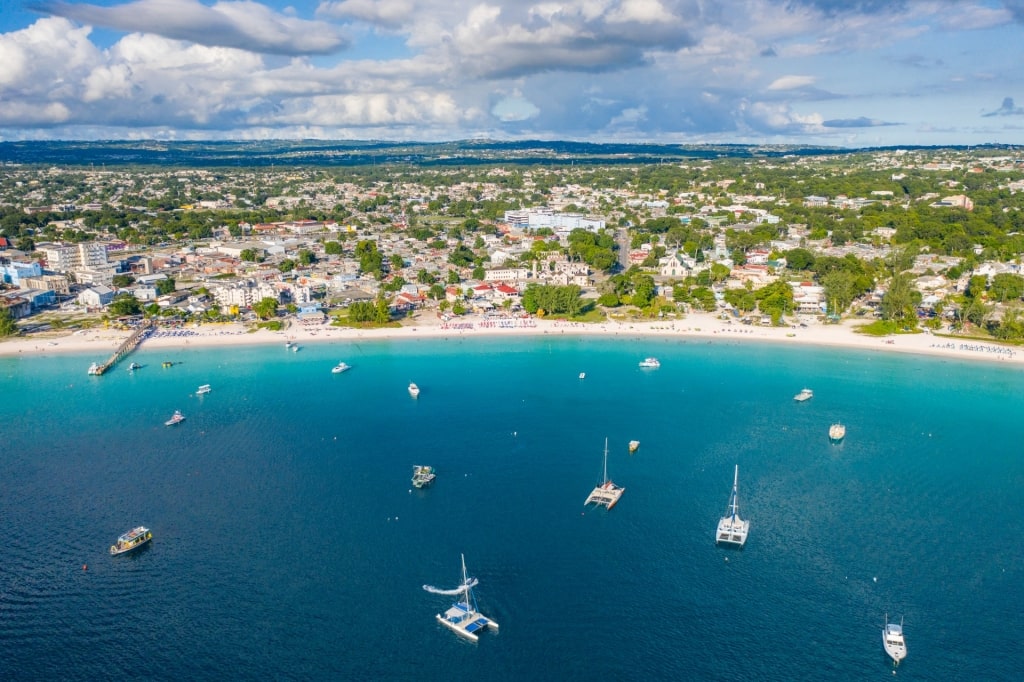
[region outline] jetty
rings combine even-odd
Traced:
[[[102,364],[93,363],[90,367],[88,373],[91,375],[101,375],[115,365],[118,361],[126,356],[136,348],[148,334],[152,328],[152,320],[143,320],[139,327],[126,339],[124,340],[115,352]]]

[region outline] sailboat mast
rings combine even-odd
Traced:
[[[736,465],[734,472],[734,485],[732,493],[732,503],[731,507],[732,515],[734,522],[737,515],[738,499],[737,501],[738,493],[737,491],[738,487],[738,465]]]
[[[603,483],[608,483],[607,468],[608,443],[608,439],[606,436],[606,441],[604,451],[604,466]]]
[[[464,554],[460,554],[462,565],[462,582],[464,597],[464,602],[467,608],[471,608],[467,572]]]

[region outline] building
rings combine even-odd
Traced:
[[[45,257],[47,268],[53,271],[62,273],[89,268],[102,268],[108,264],[107,249],[106,244],[95,242],[84,242],[79,244],[69,245],[50,245],[40,246],[39,250]]]

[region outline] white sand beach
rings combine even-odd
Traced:
[[[240,323],[192,325],[175,330],[163,330],[153,333],[140,347],[147,349],[161,348],[165,349],[283,343],[290,341],[300,344],[378,339],[449,338],[484,336],[560,335],[583,335],[637,337],[669,337],[705,339],[711,342],[773,342],[781,344],[823,346],[936,356],[965,361],[979,361],[1024,364],[1024,353],[1011,346],[927,333],[899,335],[881,338],[857,334],[853,328],[865,323],[846,321],[840,324],[779,327],[750,326],[720,319],[710,314],[692,313],[679,320],[651,322],[629,321],[590,324],[528,318],[500,319],[468,316],[443,322],[430,313],[424,313],[399,327],[362,330],[327,326],[306,327],[293,321],[284,331],[250,330]],[[107,359],[130,333],[125,331],[92,329],[66,333],[54,332],[0,340],[0,356],[27,355],[36,356],[64,353],[92,354],[98,363]]]

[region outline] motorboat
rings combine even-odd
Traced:
[[[352,368],[347,363],[343,362],[339,362],[336,366],[333,367],[331,371],[336,374],[342,373],[347,371]]]
[[[899,624],[888,622],[888,618],[886,613],[883,634],[883,644],[886,652],[893,661],[894,666],[898,666],[901,660],[907,656],[907,650],[903,630],[903,624],[902,617]]]
[[[410,383],[408,387],[408,391],[411,396],[415,398],[420,394],[420,390],[418,386],[414,383]]]
[[[738,513],[738,464],[734,471],[734,482],[726,515],[719,520],[716,533],[716,544],[724,544],[742,547],[746,542],[749,530],[749,521],[741,519]]]
[[[139,526],[119,536],[115,544],[110,547],[109,551],[111,555],[119,555],[133,550],[143,545],[152,540],[152,534],[150,530],[142,526]]]
[[[830,441],[834,443],[839,443],[844,439],[846,432],[846,427],[840,423],[834,423],[829,428],[828,432]]]
[[[203,384],[197,388],[196,393],[198,395],[203,395],[208,393],[212,390],[210,384]]]
[[[128,372],[133,372],[138,369],[141,369],[141,365],[135,362],[131,362],[128,368]]]
[[[640,441],[636,440],[631,440],[628,445],[629,451],[631,454],[636,452],[640,445]]]
[[[430,484],[436,477],[435,471],[432,466],[418,465],[414,465],[413,470],[412,485],[417,488],[421,488]]]
[[[653,357],[648,357],[643,360],[639,363],[639,367],[644,368],[657,368],[661,367],[660,362],[657,358]]]
[[[479,581],[475,578],[468,577],[466,569],[464,555],[462,555],[462,581],[459,587],[449,590],[438,589],[429,585],[422,586],[426,591],[437,594],[447,594],[460,597],[444,614],[436,614],[437,621],[457,634],[474,642],[478,641],[478,632],[486,628],[498,630],[499,626],[493,619],[487,617],[480,613],[472,589],[477,586]]]
[[[615,484],[608,478],[607,471],[608,441],[606,437],[604,453],[604,470],[602,483],[595,487],[585,501],[585,506],[592,503],[599,506],[603,506],[610,510],[616,505],[624,492],[624,488]]]
[[[586,378],[586,373],[584,372],[580,372],[579,375],[579,379],[581,379],[582,380]]]
[[[794,400],[800,402],[807,401],[813,397],[813,391],[807,388],[803,388],[799,393],[794,396]]]
[[[97,376],[102,374],[102,370],[99,364],[94,361],[90,366],[88,370],[88,375],[97,375]]]
[[[181,423],[186,419],[180,411],[176,410],[172,416],[165,422],[165,426],[173,426]]]

